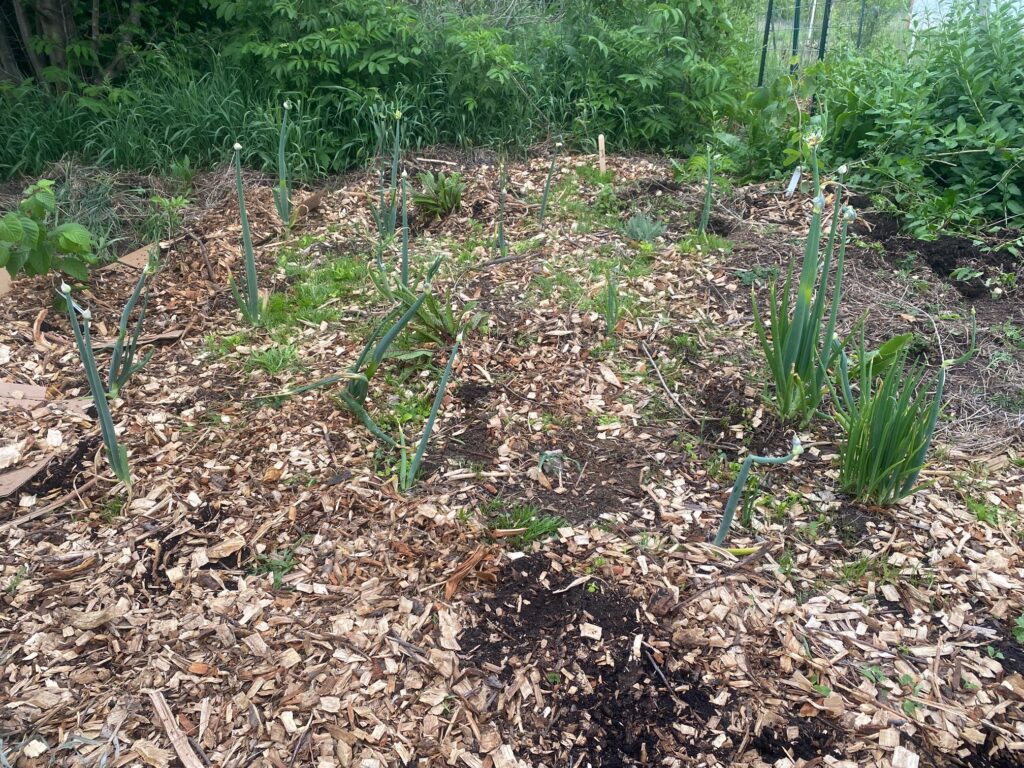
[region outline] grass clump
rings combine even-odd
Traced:
[[[297,349],[294,345],[273,346],[263,350],[251,352],[245,363],[245,370],[250,371],[261,370],[271,375],[299,368],[301,365]]]
[[[834,395],[836,419],[845,433],[840,448],[840,487],[858,500],[883,506],[893,504],[919,489],[917,481],[924,464],[940,411],[947,369],[970,358],[975,353],[973,321],[970,348],[960,359],[942,362],[932,387],[926,383],[927,372],[923,364],[906,369],[909,347],[905,343],[881,372],[876,365],[859,363],[857,376],[852,375],[850,360],[838,342],[833,342],[839,357],[838,381]],[[868,361],[870,353],[865,348],[862,328],[860,337],[858,361]]]
[[[644,213],[636,213],[625,224],[623,230],[624,234],[632,240],[640,242],[650,243],[665,233],[665,226]]]
[[[466,186],[459,173],[446,174],[442,172],[435,173],[427,172],[419,175],[419,180],[422,187],[421,191],[413,197],[413,202],[416,208],[436,219],[442,219],[457,211],[461,206],[463,193]]]
[[[491,526],[493,530],[513,533],[506,533],[502,536],[515,546],[522,547],[553,535],[558,529],[567,525],[566,521],[559,517],[542,514],[538,507],[531,505],[515,505],[497,514],[493,519]]]

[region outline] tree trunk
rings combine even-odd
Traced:
[[[15,82],[20,82],[24,76],[17,62],[8,32],[7,21],[4,17],[0,17],[0,80]]]
[[[68,21],[64,0],[36,0],[36,15],[41,35],[48,40],[52,47],[49,57],[49,64],[64,69],[67,65],[66,52],[67,44],[73,37],[68,28]]]
[[[15,16],[22,44],[28,58],[36,79],[43,88],[49,90],[44,74],[42,64],[32,45],[33,36],[25,14],[24,0],[14,0],[13,4]]]
[[[127,22],[122,27],[122,33],[117,52],[114,58],[104,72],[104,77],[109,78],[117,77],[123,67],[126,60],[127,49],[131,44],[136,31],[141,23],[142,5],[141,0],[131,0]]]

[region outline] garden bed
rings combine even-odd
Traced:
[[[239,319],[226,282],[242,270],[237,205],[224,178],[209,179],[211,205],[186,211],[185,232],[167,243],[145,325],[156,353],[113,406],[136,480],[130,496],[110,479],[93,414],[67,405],[89,391],[51,278],[21,281],[0,302],[0,380],[46,388],[47,402],[5,409],[0,444],[19,444],[19,462],[50,457],[49,469],[0,503],[0,754],[16,765],[147,765],[491,766],[1016,766],[1024,759],[1024,653],[1013,629],[1024,612],[1024,462],[1021,457],[1024,301],[1019,264],[991,256],[983,242],[952,252],[882,228],[869,211],[849,253],[842,331],[867,311],[875,338],[914,331],[916,357],[932,364],[966,350],[971,306],[978,312],[978,355],[949,373],[946,410],[920,492],[889,510],[859,505],[836,492],[837,432],[823,420],[799,434],[808,450],[793,464],[759,470],[752,518],[735,524],[730,544],[755,551],[737,556],[710,546],[739,460],[749,452],[782,455],[794,432],[772,413],[766,374],[751,323],[751,298],[801,245],[810,204],[767,184],[738,189],[716,202],[713,239],[692,237],[704,190],[678,181],[660,159],[611,158],[611,177],[601,177],[591,156],[560,160],[545,223],[537,223],[547,159],[512,166],[506,227],[512,251],[503,258],[490,245],[499,209],[495,166],[480,156],[462,170],[468,184],[460,212],[441,221],[415,220],[414,273],[445,255],[435,289],[489,316],[463,343],[419,483],[410,494],[395,490],[395,460],[326,388],[284,393],[348,368],[387,307],[366,275],[373,255],[375,179],[361,173],[335,181],[291,232],[279,229],[268,183],[247,189],[262,285],[273,292],[269,327],[252,330]],[[371,387],[370,409],[387,428],[418,438],[449,348],[405,340]],[[124,265],[97,272],[79,298],[93,308],[95,337],[109,338],[138,273]],[[607,272],[615,264],[624,314],[610,339],[600,313]],[[667,225],[651,244],[629,239],[620,225],[638,211]],[[410,158],[411,167],[453,170],[461,160],[451,153]]]

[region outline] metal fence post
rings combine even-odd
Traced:
[[[832,5],[832,0],[825,0],[825,4],[823,12],[821,33],[820,35],[817,60],[819,61],[823,60],[826,49],[826,44]]]
[[[797,68],[799,60],[798,56],[799,42],[800,16],[801,0],[795,0],[792,41],[790,74],[793,74]]]
[[[856,47],[858,50],[861,48],[866,6],[866,0],[861,0],[861,4],[856,43]]]
[[[766,59],[768,47],[769,35],[772,23],[774,0],[768,0],[760,62],[757,86],[759,88],[763,86],[766,64]]]

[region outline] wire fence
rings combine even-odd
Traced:
[[[945,4],[943,0],[808,0],[767,0],[764,13],[750,23],[749,39],[756,40],[759,57],[758,86],[829,55],[847,53],[853,50],[889,50],[895,55],[905,54],[912,48],[915,31],[939,18]]]

